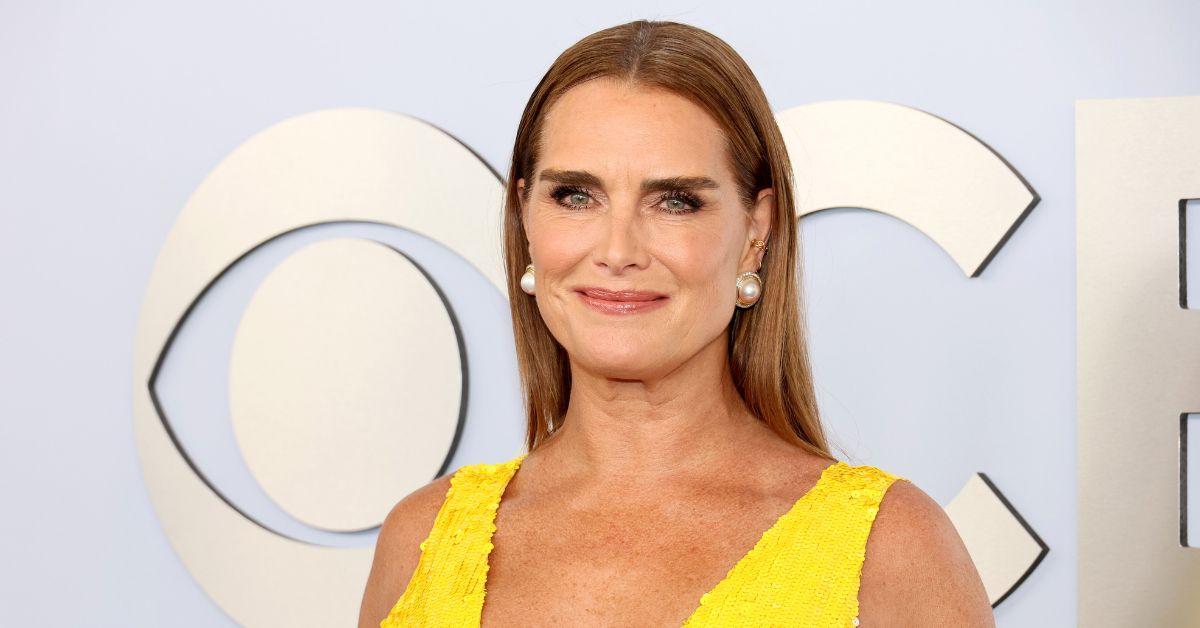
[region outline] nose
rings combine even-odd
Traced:
[[[648,262],[648,257],[644,240],[644,231],[635,209],[614,207],[607,213],[599,226],[600,232],[594,252],[595,263],[613,274],[620,274],[635,268],[645,268]]]

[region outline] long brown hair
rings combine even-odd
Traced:
[[[772,110],[757,79],[742,58],[725,41],[702,29],[677,22],[637,20],[595,32],[566,49],[553,63],[530,96],[517,131],[505,196],[503,241],[511,311],[527,418],[526,446],[531,452],[560,426],[568,404],[571,382],[568,355],[547,329],[534,300],[520,290],[520,278],[531,261],[521,214],[517,181],[535,173],[544,115],[559,97],[574,86],[594,78],[609,77],[639,85],[669,90],[696,103],[708,112],[724,130],[741,202],[749,210],[759,189],[773,187],[776,209],[762,268],[763,296],[753,308],[735,311],[729,329],[729,361],[734,383],[751,412],[785,439],[823,457],[831,458],[816,403],[801,314],[798,272],[798,232],[790,161]],[[527,180],[526,195],[533,185]]]

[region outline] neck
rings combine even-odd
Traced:
[[[746,451],[751,438],[761,438],[769,429],[751,414],[734,385],[726,353],[726,339],[722,336],[671,372],[640,380],[614,379],[588,370],[572,360],[571,367],[572,382],[568,408],[561,426],[545,444],[548,455],[576,473],[628,484],[650,483],[725,467],[731,453]]]

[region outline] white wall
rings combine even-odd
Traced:
[[[521,107],[554,56],[586,33],[632,18],[673,19],[705,27],[730,42],[754,68],[777,110],[820,100],[855,98],[891,101],[928,111],[967,129],[1006,158],[1043,198],[979,278],[967,279],[938,246],[917,230],[885,215],[856,209],[823,211],[804,220],[805,275],[821,404],[846,457],[905,474],[944,504],[970,472],[985,471],[1051,548],[1043,563],[995,613],[1002,628],[1075,624],[1074,99],[1200,94],[1200,5],[1189,2],[921,2],[614,3],[567,9],[563,3],[403,5],[399,3],[116,3],[6,2],[0,6],[0,377],[0,625],[19,626],[79,622],[107,626],[234,626],[194,582],[170,549],[147,497],[133,445],[130,402],[132,338],[143,291],[162,240],[191,191],[222,157],[258,130],[301,112],[350,105],[396,110],[421,118],[451,132],[503,173]],[[513,391],[493,386],[476,398],[455,463],[502,459],[519,447],[520,429]]]

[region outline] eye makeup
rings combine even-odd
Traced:
[[[662,208],[665,213],[676,215],[689,214],[697,211],[704,206],[705,202],[685,190],[679,189],[665,190],[658,198],[656,206],[669,201],[677,201],[683,203],[687,207]],[[560,206],[570,209],[586,209],[586,205],[571,203],[564,200],[570,197],[579,194],[591,197],[587,189],[576,185],[565,184],[555,186],[549,194]]]

